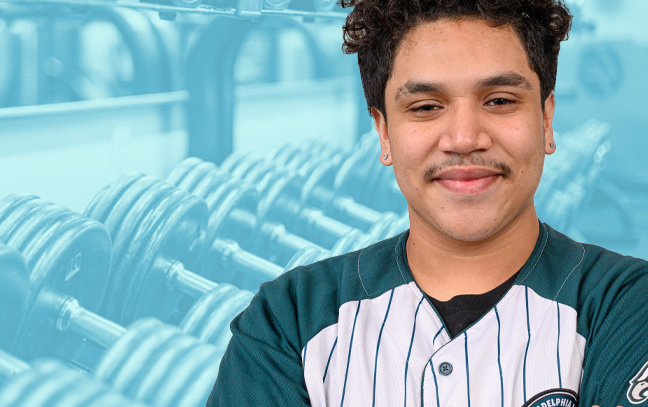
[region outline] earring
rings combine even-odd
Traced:
[[[554,149],[556,148],[556,145],[554,143],[550,143],[549,146]]]
[[[387,160],[387,159],[389,155],[390,154],[385,153],[383,157],[383,160]]]

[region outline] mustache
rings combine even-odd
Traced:
[[[462,157],[459,155],[451,157],[439,163],[430,166],[425,169],[423,173],[423,178],[426,182],[430,182],[446,169],[457,166],[468,165],[478,166],[493,169],[499,172],[502,172],[505,177],[510,177],[513,172],[512,167],[505,162],[487,157],[471,154],[466,157]]]

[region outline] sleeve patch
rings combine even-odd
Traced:
[[[632,378],[630,382],[630,386],[627,393],[627,397],[629,401],[633,404],[640,404],[648,400],[648,362],[646,362],[637,374]]]

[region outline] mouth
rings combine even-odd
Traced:
[[[442,172],[433,178],[432,182],[436,182],[446,190],[454,195],[465,196],[478,195],[490,189],[504,174],[487,168],[453,168]]]

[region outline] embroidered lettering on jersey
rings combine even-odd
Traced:
[[[551,390],[544,391],[536,395],[526,402],[522,407],[577,407],[577,394],[571,390],[567,389],[549,389]]]
[[[627,393],[627,397],[629,401],[633,404],[639,404],[645,402],[648,398],[648,361],[641,369],[632,379],[630,382],[630,386]]]

